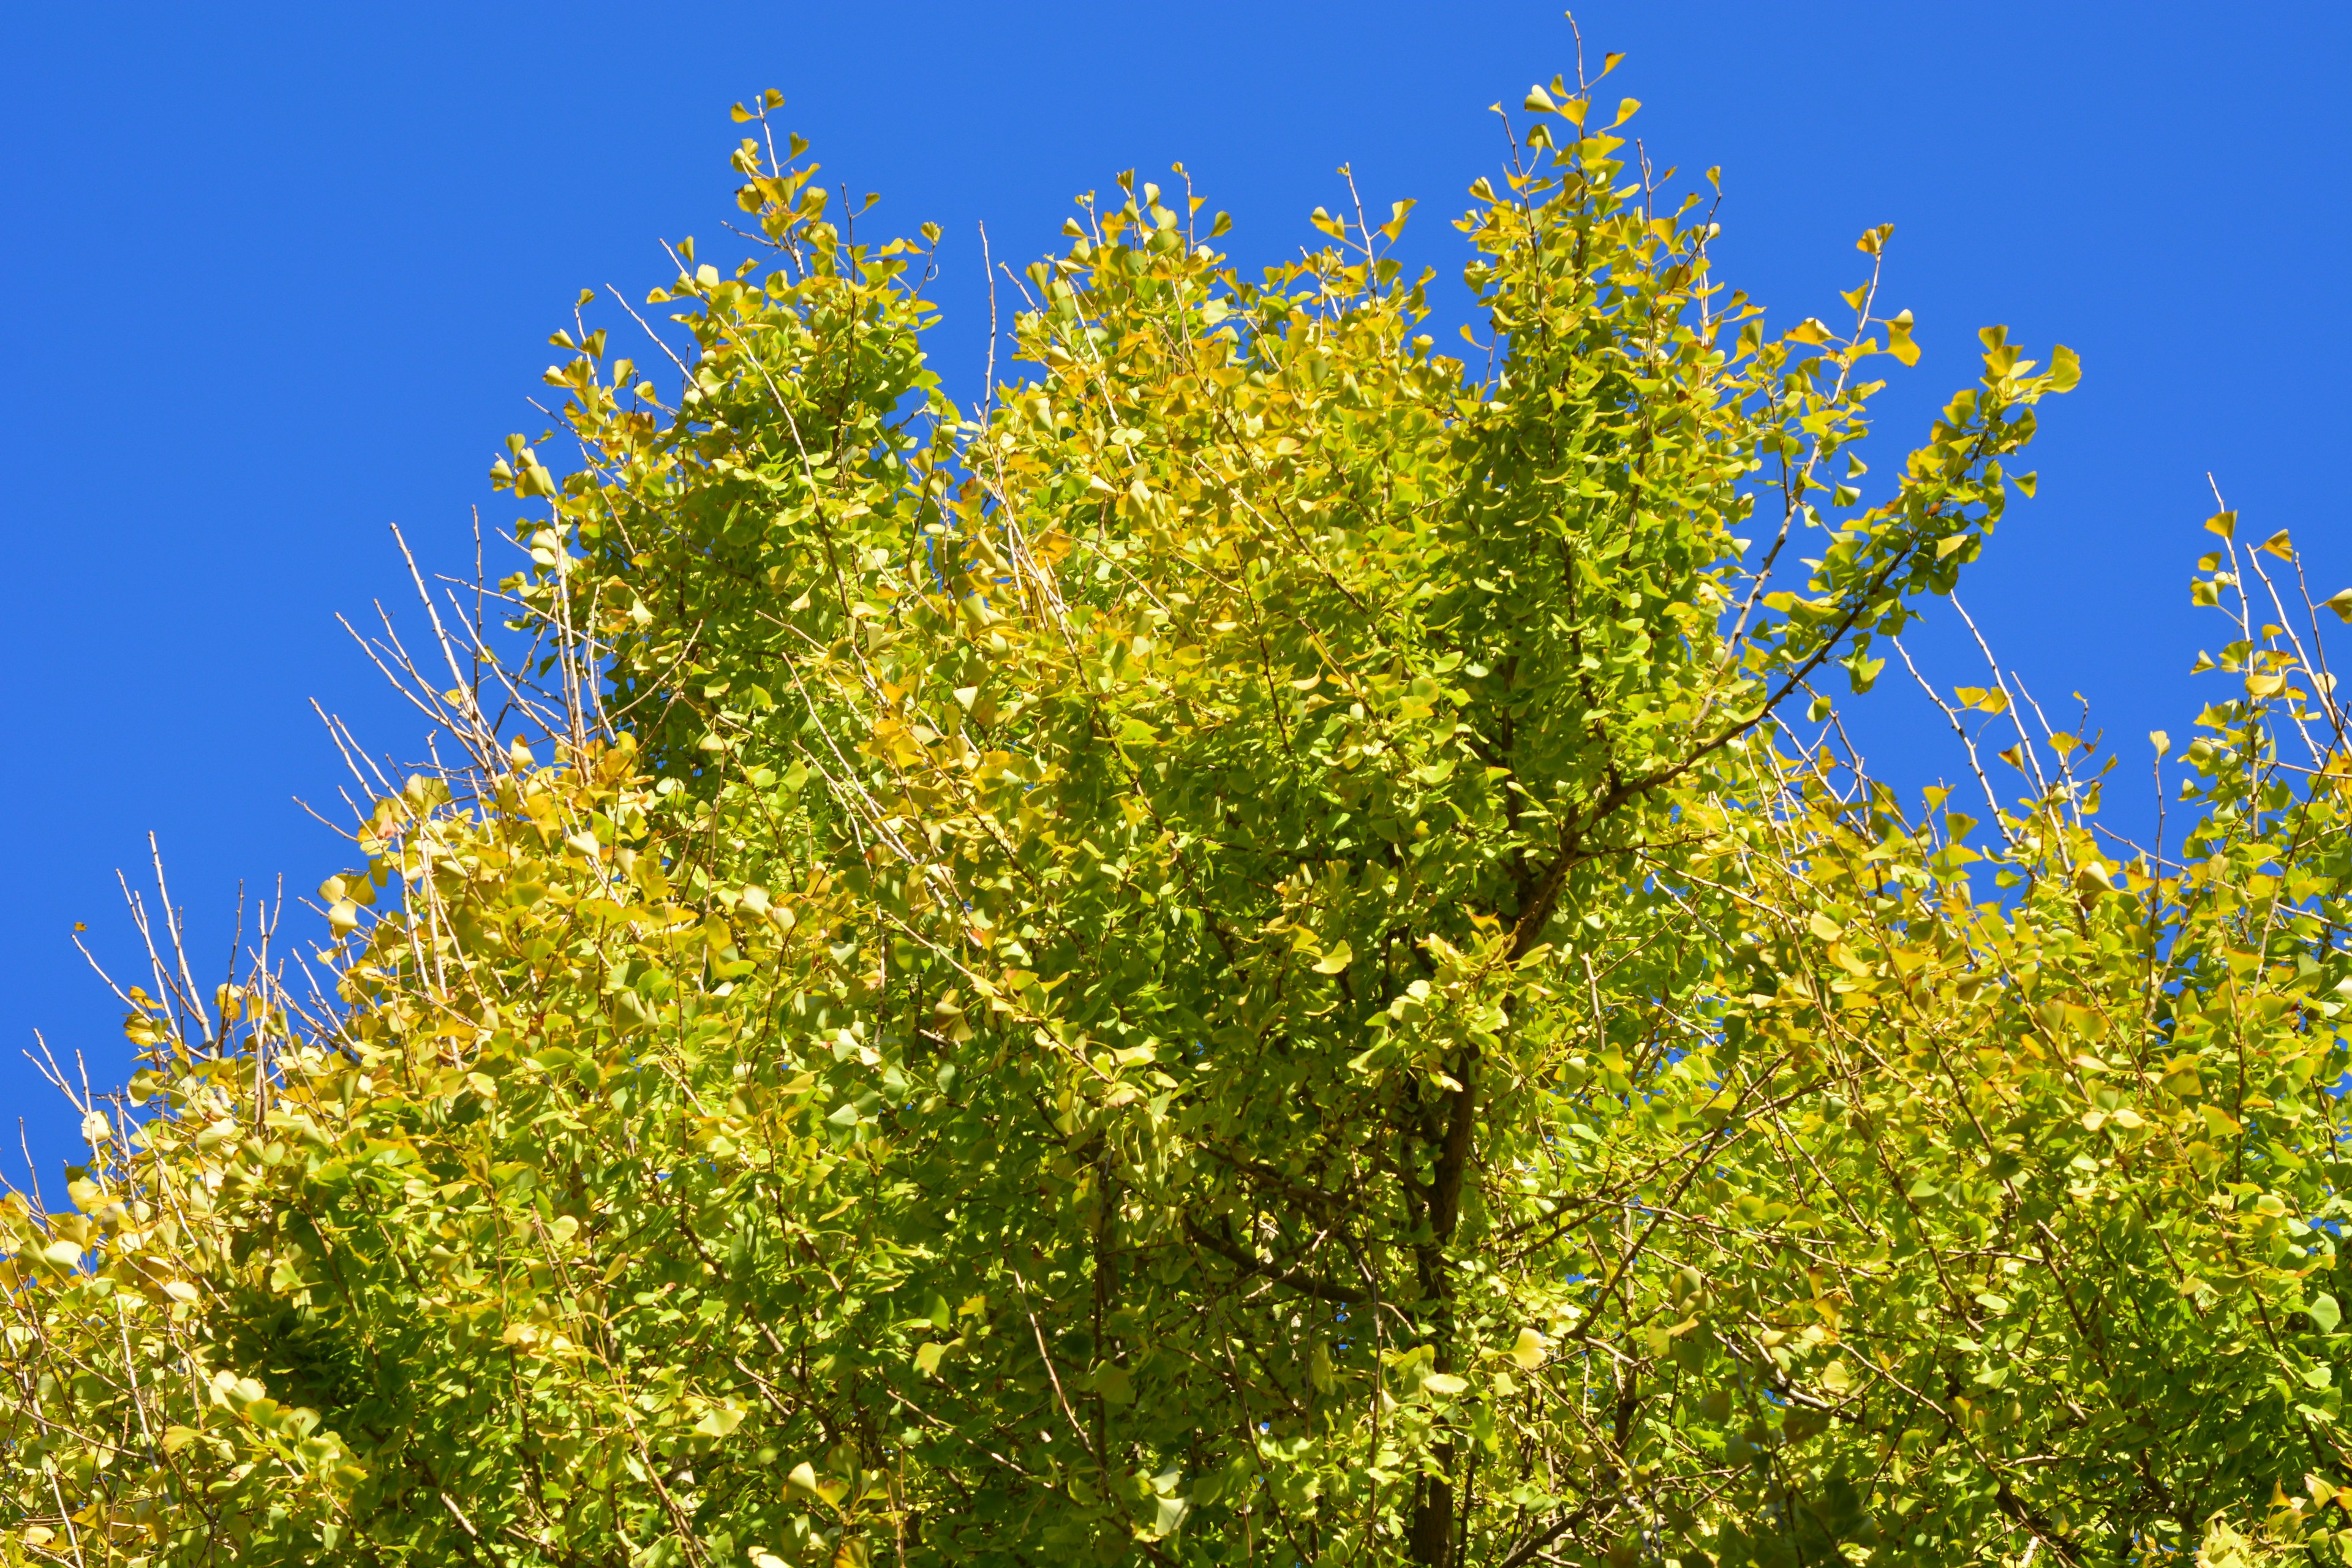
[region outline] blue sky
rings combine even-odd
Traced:
[[[0,1117],[19,1118],[45,1184],[76,1147],[71,1119],[17,1055],[37,1028],[109,1082],[125,1070],[116,1007],[68,942],[76,921],[111,965],[133,955],[113,871],[143,868],[153,830],[212,982],[226,965],[239,882],[307,891],[346,858],[297,797],[334,814],[340,765],[309,703],[342,714],[376,751],[415,755],[419,731],[334,624],[406,593],[386,524],[400,523],[431,568],[467,569],[475,505],[491,529],[513,521],[482,478],[503,434],[542,427],[527,402],[580,287],[665,282],[659,237],[718,239],[731,211],[728,103],[772,85],[834,182],[884,194],[877,225],[946,228],[935,362],[951,391],[976,395],[987,345],[978,221],[1003,260],[1048,249],[1075,194],[1183,160],[1212,205],[1233,212],[1237,261],[1275,260],[1310,237],[1306,213],[1340,199],[1344,161],[1370,202],[1423,201],[1406,251],[1456,288],[1462,257],[1444,220],[1505,150],[1489,105],[1573,65],[1572,37],[1555,4],[1363,4],[887,5],[16,5],[0,24],[0,211],[12,369],[0,382],[1,667],[15,670],[0,706],[15,826],[0,879]],[[2258,5],[1606,1],[1578,9],[1589,49],[1627,52],[1614,86],[1646,105],[1633,125],[1659,166],[1725,169],[1721,274],[1790,324],[1859,279],[1858,232],[1895,223],[1885,300],[1917,314],[1926,359],[1886,394],[1884,447],[1906,437],[1972,370],[1979,325],[2083,354],[2082,390],[2045,408],[2039,501],[2015,506],[1962,595],[2055,718],[2078,691],[2137,771],[2151,727],[2185,734],[2201,697],[2187,666],[2221,631],[2187,604],[2210,469],[2254,536],[2292,528],[2325,595],[2352,581],[2345,378],[2352,328],[2328,291],[2344,262],[2352,118],[2352,6],[2288,0]],[[1859,717],[1874,763],[1913,784],[1951,769],[1932,716],[1892,679]],[[1940,617],[1910,640],[1950,685],[1977,674]]]

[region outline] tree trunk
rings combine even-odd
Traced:
[[[1454,1490],[1449,1480],[1424,1477],[1416,1489],[1415,1503],[1407,1539],[1409,1560],[1419,1568],[1451,1568],[1453,1545],[1455,1538]],[[1452,1456],[1450,1444],[1440,1455],[1441,1462],[1450,1470]]]
[[[1455,1065],[1453,1071],[1461,1087],[1453,1093],[1433,1163],[1429,1212],[1431,1244],[1421,1250],[1420,1268],[1423,1289],[1435,1351],[1432,1371],[1453,1371],[1452,1342],[1454,1330],[1450,1270],[1444,1253],[1459,1222],[1462,1192],[1473,1154],[1479,1053],[1472,1049]],[[1409,1561],[1420,1568],[1452,1568],[1457,1530],[1455,1494],[1450,1477],[1455,1454],[1452,1442],[1441,1444],[1434,1454],[1441,1474],[1419,1481],[1407,1541]]]

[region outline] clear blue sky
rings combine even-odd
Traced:
[[[1349,161],[1368,199],[1421,198],[1412,254],[1459,278],[1447,216],[1504,150],[1487,105],[1571,65],[1570,36],[1556,4],[1038,5],[16,5],[0,23],[0,203],[12,364],[0,384],[1,669],[11,818],[0,908],[0,1118],[23,1118],[45,1184],[76,1146],[71,1121],[16,1055],[37,1026],[108,1080],[125,1070],[115,1007],[68,942],[78,919],[110,963],[132,956],[112,872],[142,866],[154,830],[202,952],[221,969],[238,881],[307,890],[343,862],[342,847],[293,802],[333,803],[340,767],[308,701],[343,714],[375,749],[412,756],[419,730],[346,644],[332,618],[405,594],[388,521],[446,570],[470,561],[469,507],[510,522],[482,477],[503,433],[541,427],[526,403],[580,286],[666,281],[657,237],[716,237],[730,208],[729,102],[774,85],[835,182],[885,194],[877,223],[941,222],[949,237],[935,362],[954,391],[978,391],[986,322],[974,222],[1015,262],[1049,247],[1074,194],[1183,159],[1212,202],[1234,213],[1236,259],[1271,260],[1302,241]],[[1857,280],[1856,233],[1895,223],[1887,299],[1917,313],[1927,359],[1888,395],[1888,436],[1906,435],[1970,372],[1978,325],[2081,351],[2084,387],[2045,410],[2041,500],[2016,508],[1963,595],[2045,702],[2081,691],[2137,770],[2150,727],[2185,732],[2200,699],[2186,667],[2219,630],[2186,603],[2211,468],[2256,535],[2292,527],[2327,593],[2352,581],[2345,376],[2352,330],[2332,289],[2345,263],[2352,120],[2352,6],[2303,0],[2252,5],[1597,0],[1578,11],[1590,48],[1627,51],[1619,79],[1657,163],[1725,168],[1723,274],[1791,323]],[[1889,682],[1864,719],[1874,763],[1915,783],[1951,765],[1904,685]],[[1914,640],[1953,682],[1973,670],[1934,626]]]

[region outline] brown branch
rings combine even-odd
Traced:
[[[1361,1292],[1349,1291],[1260,1261],[1243,1248],[1214,1235],[1187,1215],[1182,1222],[1189,1239],[1227,1259],[1244,1275],[1263,1278],[1302,1293],[1339,1305],[1350,1305],[1362,1300]]]

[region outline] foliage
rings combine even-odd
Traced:
[[[547,507],[510,594],[545,662],[491,667],[418,690],[472,761],[380,792],[355,840],[366,865],[328,881],[332,1004],[300,1004],[268,970],[205,1001],[169,961],[129,1001],[142,1118],[90,1100],[68,1212],[13,1199],[5,1365],[9,1562],[639,1563],[1741,1563],[2242,1561],[2333,1550],[2346,1465],[2337,1247],[2347,783],[2342,720],[2317,643],[2246,608],[2254,556],[2231,542],[2196,590],[2239,618],[2181,782],[2195,825],[2174,852],[2103,834],[2090,747],[2040,731],[2001,676],[1949,701],[2014,721],[2024,794],[1972,822],[1937,789],[1918,813],[1806,734],[1832,666],[1867,689],[1921,600],[1948,594],[2000,515],[2039,399],[2075,382],[1986,331],[1982,369],[1871,502],[1859,459],[1877,356],[1914,361],[1909,315],[1877,315],[1878,229],[1845,333],[1812,320],[1780,335],[1710,274],[1711,215],[1630,174],[1588,84],[1554,80],[1507,179],[1473,186],[1467,277],[1492,336],[1485,369],[1435,353],[1426,289],[1386,255],[1407,217],[1315,215],[1328,245],[1253,280],[1211,248],[1197,199],[1124,179],[1030,275],[1014,336],[1034,375],[963,416],[923,366],[925,240],[857,245],[793,143],[736,154],[774,271],[682,261],[666,301],[694,341],[673,401],[583,322],[550,376],[583,461],[562,479],[518,437],[493,477]],[[492,695],[542,717],[553,763],[498,741]]]

